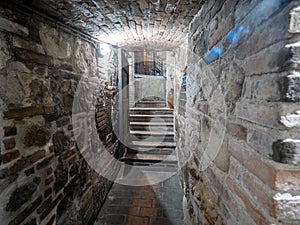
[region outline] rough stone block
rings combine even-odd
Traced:
[[[26,160],[27,160],[31,163],[29,164],[33,164],[41,159],[45,157],[46,153],[46,151],[44,150],[39,150],[37,151],[26,158]]]
[[[236,116],[242,119],[261,125],[272,128],[278,128],[282,126],[279,123],[281,110],[279,105],[268,105],[256,104],[244,102],[239,102],[236,104],[236,108],[235,112]]]
[[[277,193],[273,198],[275,207],[274,214],[275,217],[282,220],[283,219],[299,220],[300,218],[300,196],[297,195],[293,196],[293,195],[289,193],[285,193],[281,194],[282,193]]]
[[[4,164],[8,163],[20,157],[20,152],[17,150],[12,150],[14,151],[7,152],[1,155],[3,165]]]
[[[266,2],[264,1],[259,1],[258,4],[256,0],[252,3],[252,1],[249,5],[255,4],[257,5],[253,8],[252,8],[250,12],[245,19],[244,23],[250,26],[257,26],[261,24],[265,24],[265,21],[276,14],[281,8],[281,11],[284,5],[283,2],[275,0]],[[248,9],[247,8],[243,10],[245,11]]]
[[[283,78],[283,98],[289,101],[295,102],[300,101],[300,73],[293,72],[295,73],[293,74]]]
[[[287,192],[291,191],[298,192],[299,192],[300,188],[300,171],[298,170],[292,170],[285,169],[287,170],[278,170],[276,174],[274,189],[278,191]]]
[[[43,221],[58,204],[61,200],[63,197],[61,193],[55,200],[50,203],[52,204],[48,204],[50,205],[46,208],[45,209],[41,215],[40,217]]]
[[[48,55],[53,57],[54,58],[62,59],[67,58],[71,56],[71,46],[69,41],[67,37],[68,36],[63,33],[61,33],[57,30],[47,25],[41,25],[39,30],[40,40],[41,38],[42,45]],[[86,50],[81,52],[81,54],[85,54]]]
[[[41,206],[37,209],[37,213],[40,214],[48,208],[51,204],[53,199],[52,200],[52,196],[51,196],[43,202]]]
[[[8,225],[18,225],[22,223],[26,218],[32,214],[37,207],[41,204],[43,198],[44,197],[40,196],[34,200],[30,205],[14,218]]]
[[[272,200],[273,192],[271,189],[260,182],[255,178],[249,174],[245,173],[243,177],[243,187],[250,193],[251,197],[251,199],[255,202],[257,202],[262,209],[262,211],[266,210],[266,213],[267,211],[269,215],[272,215],[274,209]]]
[[[248,56],[250,56],[269,46],[278,42],[285,38],[289,37],[288,30],[288,25],[287,20],[289,19],[288,10],[287,8],[281,10],[281,12],[276,14],[271,20],[268,20],[260,26],[254,29],[251,35],[246,41],[242,42],[240,46],[237,49],[237,57],[240,59],[244,59]],[[253,29],[249,28],[248,33]]]
[[[19,79],[15,76],[7,76],[1,75],[0,78],[0,97],[4,100],[6,105],[10,107],[7,108],[20,107],[22,104],[23,106],[24,94],[24,89],[21,84]]]
[[[4,127],[4,136],[13,136],[17,134],[17,130],[16,126],[10,126],[8,127]]]
[[[69,149],[70,145],[70,139],[69,137],[65,135],[63,131],[59,131],[54,134],[52,140],[53,138],[54,149],[55,155],[59,155],[64,152],[64,151]]]
[[[11,21],[2,17],[0,17],[0,28],[5,30],[9,32],[11,32],[25,37],[29,35],[29,31],[28,28],[25,27]]]
[[[55,180],[54,189],[57,194],[63,187],[64,187],[68,180],[68,169],[61,161],[57,166],[54,173],[55,175]]]
[[[51,66],[52,64],[52,58],[48,56],[40,54],[39,54],[25,50],[17,49],[15,49],[15,59],[22,62],[38,63],[36,64]]]
[[[243,207],[256,223],[257,224],[269,224],[269,223],[266,217],[262,214],[261,210],[257,209],[255,205],[249,200],[249,197],[241,187],[241,186],[232,179],[229,177],[227,177],[226,182],[226,183],[228,187],[234,195],[238,197],[243,203]]]
[[[285,126],[289,128],[295,127],[299,127],[300,129],[300,111],[296,111],[295,113],[286,115],[285,116],[281,116],[281,118],[280,122]]]
[[[19,108],[17,108],[9,110],[4,113],[4,117],[9,119],[18,118],[30,117],[38,115],[53,114],[55,111],[54,107],[44,107],[41,105],[36,105],[38,106]]]
[[[222,21],[222,23],[218,24],[218,28],[215,32],[214,30],[212,31],[213,33],[211,37],[209,39],[209,48],[211,48],[220,40],[228,33],[233,26],[233,17],[230,15],[229,15],[226,20]]]
[[[46,198],[51,195],[49,194],[52,194],[52,189],[50,186],[49,188],[45,190],[44,194],[44,198]]]
[[[249,145],[250,146],[261,154],[267,156],[268,156],[272,155],[273,151],[272,150],[272,144],[275,140],[275,138],[274,138],[265,132],[257,130],[258,129],[252,130],[254,129],[248,129],[247,140],[247,142]]]
[[[243,166],[247,168],[249,172],[250,172],[257,177],[263,182],[270,187],[274,187],[276,174],[276,170],[274,168],[267,160],[262,157],[258,157],[253,154],[250,149],[246,148],[248,147],[243,145],[233,140],[230,140],[229,143],[228,147],[229,149],[229,153],[239,161]]]
[[[243,126],[239,124],[228,122],[226,124],[226,128],[227,132],[228,132],[233,136],[241,140],[246,140],[247,134],[247,129]]]
[[[30,161],[27,159],[23,157],[22,158],[16,161],[9,169],[10,174],[16,174],[20,171],[26,168],[30,165]]]
[[[231,192],[228,188],[225,188],[223,193],[222,196],[222,202],[224,202],[223,216],[224,215],[226,215],[226,217],[225,217],[229,225],[230,224],[237,224],[241,221],[243,221],[243,224],[255,224],[255,223],[247,213],[246,210],[241,210],[241,207],[239,199],[236,198]]]
[[[13,138],[4,139],[3,142],[5,149],[8,150],[13,149],[16,145],[16,143],[15,138],[11,137]]]
[[[227,142],[225,141],[224,141],[217,154],[214,160],[213,161],[218,168],[224,172],[227,172],[229,169],[229,155],[227,146]]]
[[[53,156],[49,156],[51,157],[46,158],[38,164],[37,165],[37,169],[39,170],[43,169],[51,164],[54,157]]]
[[[17,47],[18,48],[26,49],[39,54],[45,54],[45,53],[41,45],[37,44],[37,43],[26,41],[18,37],[13,37],[13,41],[12,42],[13,46]]]
[[[35,168],[33,167],[29,169],[27,169],[23,172],[27,175],[25,176],[29,176],[35,173]]]
[[[48,177],[45,181],[45,185],[47,186],[53,182],[54,181],[54,177],[52,176]]]
[[[254,77],[256,78],[251,77],[247,79],[246,80],[244,84],[243,98],[256,100],[277,101],[282,99],[281,86],[281,81],[279,77],[275,74],[274,75],[269,74],[265,76]]]
[[[20,171],[27,168],[44,157],[45,157],[45,150],[39,150],[34,153],[26,157],[23,157],[16,161],[9,169],[10,173],[12,174],[16,174]],[[32,174],[33,171],[34,173],[34,168],[31,168],[25,171],[24,172],[28,175]]]
[[[239,1],[236,7],[235,13],[235,17],[237,21],[240,21],[245,18],[246,15],[258,4],[259,0],[254,0],[252,1]]]
[[[0,34],[0,50],[1,48],[0,55],[0,70],[4,68],[7,64],[8,60],[10,59],[10,55],[8,49],[8,44],[4,35],[5,34]]]
[[[23,73],[31,73],[30,67],[27,65],[21,62],[15,61],[9,63],[7,68],[9,69],[7,70],[15,71]]]
[[[292,33],[300,33],[300,7],[296,7],[298,8],[294,8],[290,13],[290,16],[291,20],[290,18],[289,31]]]
[[[242,180],[242,178],[244,174],[247,170],[244,166],[242,166],[240,162],[236,159],[234,157],[230,157],[230,161],[229,174],[231,177],[237,180]]]
[[[35,177],[31,182],[30,182],[17,188],[11,195],[9,201],[6,206],[6,210],[9,211],[16,211],[24,204],[30,200],[33,195],[36,191],[40,182],[40,178]]]
[[[51,136],[51,134],[48,128],[46,127],[39,126],[35,125],[33,125],[26,130],[24,135],[23,138],[23,142],[27,147],[36,146],[44,146],[50,140]]]
[[[220,173],[220,171],[215,167],[208,167],[204,174],[208,179],[209,180],[211,185],[213,186],[212,191],[212,192],[221,193],[223,192],[225,188],[223,178],[219,177]],[[217,202],[217,196],[215,196],[215,202]]]
[[[198,100],[195,104],[195,108],[199,111],[205,114],[209,113],[208,112],[209,104],[206,102],[202,102],[204,101],[198,102]],[[180,112],[181,115],[183,115],[185,111],[186,110],[185,105],[181,108],[183,108],[184,112]]]
[[[278,162],[290,164],[300,164],[300,140],[286,139],[287,140],[275,142],[273,145],[273,159]]]
[[[280,72],[285,71],[288,66],[290,66],[290,60],[292,57],[291,51],[290,50],[285,48],[286,42],[287,41],[281,41],[266,48],[259,52],[258,53],[246,58],[243,60],[237,60],[237,64],[244,70],[244,74],[247,76],[248,75],[258,75],[265,74],[273,72]]]

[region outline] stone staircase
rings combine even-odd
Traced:
[[[166,108],[166,103],[161,101],[145,101],[141,102],[137,102],[135,107],[130,109],[130,132],[131,136],[126,156],[122,160],[128,164],[138,166],[147,166],[151,165],[151,169],[156,168],[168,168],[172,170],[177,169],[177,158],[175,150],[176,144],[175,146],[174,133],[173,110]]]

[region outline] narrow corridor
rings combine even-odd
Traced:
[[[0,225],[9,225],[219,225],[300,225],[300,37],[300,0],[0,0]]]
[[[173,110],[166,108],[166,101],[138,101],[130,111],[130,134],[132,135],[125,157],[121,160],[125,163],[120,170],[121,178],[116,180],[112,188],[109,193],[97,219],[95,225],[183,225],[183,212],[182,208],[183,190],[179,183],[177,160],[175,149],[173,115]],[[122,185],[124,183],[129,185]]]
[[[115,183],[110,191],[94,225],[180,225],[184,224],[183,219],[182,200],[183,194],[177,175],[175,175],[164,181],[154,185],[140,186],[128,186]]]

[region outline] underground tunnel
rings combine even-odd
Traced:
[[[300,34],[300,0],[77,0],[1,0],[0,6],[0,225],[237,225],[242,224],[275,225],[294,225],[300,223]]]

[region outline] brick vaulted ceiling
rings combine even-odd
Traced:
[[[13,1],[51,17],[60,22],[68,26],[76,29],[102,41],[125,48],[128,50],[142,50],[147,49],[170,50],[185,43],[189,28],[189,24],[195,15],[200,9],[202,0],[13,0]]]

